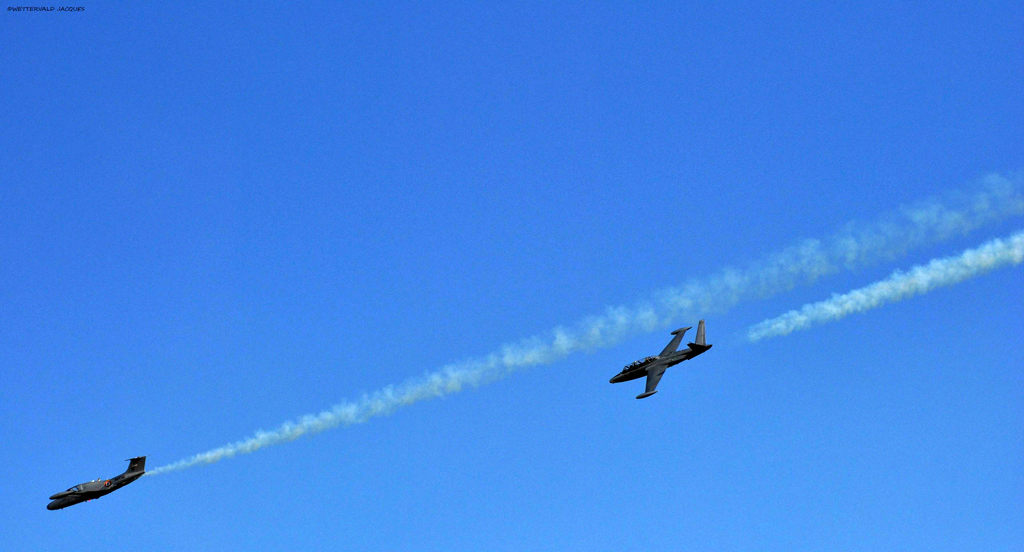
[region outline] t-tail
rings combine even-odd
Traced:
[[[702,318],[698,324],[695,342],[687,344],[691,350],[699,354],[711,348],[713,346],[706,343],[705,328],[705,322]]]
[[[141,457],[132,458],[128,460],[130,463],[128,468],[125,473],[145,472],[145,466],[146,456],[139,456]]]

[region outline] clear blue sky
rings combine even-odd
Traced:
[[[1010,1],[911,6],[883,2],[823,7],[823,3],[604,4],[226,3],[154,7],[96,2],[75,14],[3,12],[0,21],[0,464],[7,479],[0,509],[0,547],[12,550],[583,550],[1024,550],[1024,268],[1011,268],[826,326],[751,346],[742,338],[748,325],[1024,227],[1020,217],[874,265],[708,317],[709,354],[667,372],[657,396],[636,402],[643,382],[611,386],[607,380],[627,362],[659,351],[682,320],[614,346],[519,373],[487,386],[399,410],[394,415],[209,465],[141,480],[113,495],[58,512],[46,511],[47,496],[79,482],[123,471],[128,457],[148,454],[150,467],[163,465],[381,388],[701,277],[947,190],[965,189],[986,173],[1024,169],[1024,4]]]

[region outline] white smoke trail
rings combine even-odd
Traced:
[[[871,223],[851,222],[838,233],[824,240],[808,240],[739,269],[729,267],[710,277],[657,293],[650,302],[634,306],[608,307],[604,314],[584,319],[571,328],[559,327],[546,334],[503,346],[500,351],[482,358],[451,364],[425,376],[379,390],[356,401],[343,402],[315,415],[309,414],[270,431],[259,431],[254,436],[152,470],[148,476],[210,463],[340,426],[362,423],[418,401],[444,396],[488,383],[522,368],[558,361],[572,353],[615,345],[631,335],[654,330],[679,319],[694,319],[712,312],[723,312],[745,300],[769,296],[845,268],[850,269],[901,256],[910,249],[968,233],[988,223],[1024,213],[1024,195],[1021,191],[1021,174],[1006,177],[994,174],[981,179],[982,190],[972,195],[957,192],[904,207]]]
[[[752,326],[748,331],[748,339],[753,342],[766,338],[787,335],[793,331],[805,329],[811,326],[841,319],[851,314],[868,310],[928,292],[940,287],[953,285],[1002,267],[1020,264],[1024,259],[1024,230],[1009,236],[1006,240],[996,239],[956,256],[932,260],[928,264],[916,266],[906,272],[896,271],[888,278],[870,285],[820,302],[804,305],[799,311],[794,310]]]

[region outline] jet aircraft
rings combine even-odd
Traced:
[[[57,510],[106,495],[142,477],[145,472],[145,455],[127,460],[131,463],[125,472],[110,479],[103,480],[99,479],[77,485],[65,491],[54,494],[49,499],[54,500],[47,505],[47,510]]]
[[[670,367],[700,355],[713,346],[705,343],[705,320],[699,320],[695,342],[688,344],[688,348],[681,351],[676,351],[684,335],[691,327],[683,328],[672,332],[673,338],[661,353],[656,356],[649,356],[627,365],[621,372],[610,379],[610,383],[616,383],[633,380],[646,376],[646,391],[635,398],[642,399],[657,393],[656,388],[666,369]]]

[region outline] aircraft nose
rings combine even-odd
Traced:
[[[48,510],[57,510],[59,507],[59,502],[61,501],[55,500],[54,501],[48,504],[47,507]]]

